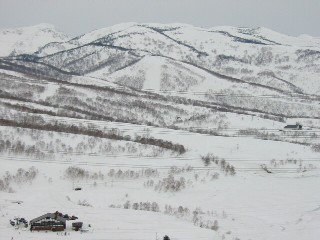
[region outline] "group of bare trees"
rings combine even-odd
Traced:
[[[221,171],[222,171],[226,174],[224,175],[229,175],[233,176],[236,174],[236,170],[234,166],[229,163],[224,159],[222,157],[222,159],[218,157],[211,153],[206,154],[208,155],[202,156],[201,157],[201,158],[205,166],[209,166],[212,164],[214,164],[220,167]]]
[[[61,122],[46,122],[43,118],[35,116],[27,117],[20,119],[0,119],[0,125],[4,126],[19,127],[30,129],[34,129],[48,131],[69,133],[95,137],[99,138],[103,138],[115,140],[120,140],[129,141],[142,144],[148,145],[155,146],[173,151],[179,154],[182,154],[186,152],[186,150],[184,146],[180,144],[175,144],[170,141],[160,139],[156,139],[151,137],[145,137],[137,136],[133,139],[128,135],[124,136],[120,132],[108,131],[104,131],[97,128],[92,128],[87,126],[83,126]]]
[[[167,176],[169,177],[163,178],[164,179],[157,181],[159,182],[155,184],[154,189],[156,191],[162,192],[160,191],[167,192],[178,192],[185,188],[186,188],[186,181],[184,177],[180,177],[179,179],[175,179],[173,175],[171,174]]]
[[[134,170],[125,170],[117,169],[119,170],[111,169],[110,169],[107,175],[112,178],[119,179],[136,179],[144,177],[146,178],[155,177],[159,177],[160,173],[157,169],[151,168],[144,168],[146,169]]]
[[[10,172],[6,171],[6,172],[2,179],[0,179],[0,191],[3,191],[14,192],[14,191],[11,185],[12,185],[12,183],[20,184],[31,183],[38,175],[39,171],[33,166],[26,170],[21,168],[19,168],[15,174],[11,174]]]

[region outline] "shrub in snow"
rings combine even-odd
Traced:
[[[199,174],[195,173],[197,174],[194,174],[194,179],[197,181],[199,177]]]
[[[146,169],[142,169],[137,171],[129,170],[124,171],[120,169],[116,171],[115,169],[110,169],[107,175],[112,178],[121,179],[137,179],[141,177],[158,177],[159,175],[159,173],[157,169],[148,168]]]
[[[84,201],[79,200],[78,203],[78,205],[89,207],[91,207],[93,206],[86,201],[88,200],[82,200]]]
[[[295,165],[295,168],[291,166],[290,168],[298,173],[300,172],[304,172],[309,170],[313,170],[317,168],[316,166],[310,163],[306,163],[306,162],[300,159],[295,159],[277,160],[273,159],[269,161],[269,166],[268,166],[265,164],[262,165],[262,169],[265,170],[268,168],[272,168],[272,171],[275,172],[281,172],[283,167],[285,171],[286,170],[285,167],[287,165]]]
[[[65,176],[66,178],[74,180],[75,179],[89,179],[98,180],[98,179],[102,180],[104,179],[104,175],[99,171],[98,173],[94,172],[95,173],[90,173],[90,172],[82,168],[74,166],[69,166],[65,171]]]
[[[158,146],[163,148],[172,150],[179,153],[180,154],[182,154],[186,152],[186,150],[184,146],[179,144],[175,144],[169,141],[164,140],[160,139],[148,138],[137,136],[134,142],[151,145]]]
[[[175,166],[171,166],[169,171],[168,172],[169,175],[179,174],[187,172],[189,172],[193,171],[193,167],[189,165],[185,165],[187,166],[180,168]]]
[[[71,166],[67,168],[65,172],[65,176],[68,178],[73,179],[80,179],[89,178],[89,172],[79,167]]]
[[[214,156],[209,154],[205,155],[207,156],[201,156],[201,158],[205,166],[209,166],[211,163],[211,161],[214,161]]]
[[[180,177],[177,181],[172,174],[167,177],[168,178],[164,178],[157,183],[154,188],[157,191],[161,191],[168,192],[168,191],[172,192],[176,192],[180,191],[186,187],[186,181],[184,177]]]
[[[159,212],[160,211],[158,203],[154,202],[152,202],[151,207],[151,211],[155,212]]]
[[[316,144],[312,145],[311,149],[315,152],[320,152],[320,144]]]
[[[191,211],[186,207],[180,206],[176,208],[177,207],[173,207],[170,205],[165,205],[165,208],[164,213],[168,215],[170,215],[187,220],[191,222],[196,226],[203,228],[212,229],[210,230],[218,231],[219,227],[219,224],[217,220],[213,220],[212,218],[213,214],[213,211],[207,211],[206,213],[199,208],[197,208],[192,211]]]
[[[16,174],[13,175],[11,174],[7,171],[2,179],[0,179],[0,191],[3,191],[14,192],[14,191],[10,185],[13,183],[19,184],[30,183],[36,178],[38,174],[38,170],[34,167],[31,167],[27,170],[20,168],[17,170]]]
[[[148,187],[146,188],[150,187],[153,187],[154,185],[154,180],[150,179],[152,180],[148,180],[147,182],[144,182],[144,187]]]
[[[211,174],[211,180],[214,180],[219,178],[219,173],[214,172],[216,173]]]
[[[121,132],[116,129],[111,131],[103,130],[89,126],[79,125],[67,123],[57,122],[49,122],[45,120],[40,116],[18,115],[20,116],[13,119],[2,119],[0,124],[7,126],[11,126],[32,129],[50,131],[84,135],[90,137],[87,144],[92,151],[96,144],[96,138],[101,138],[117,140],[128,140],[128,136],[123,136]],[[182,154],[186,152],[186,150],[184,146],[180,144],[175,144],[169,141],[158,139],[138,136],[134,139],[130,139],[131,143],[132,142],[149,145],[171,150],[179,154]],[[24,152],[28,150],[24,144],[20,142],[21,143],[15,146],[15,152],[18,153]],[[109,120],[116,120],[112,118],[105,118],[101,115],[102,119]],[[31,153],[35,152],[34,148],[29,149]],[[3,144],[2,142],[0,150],[3,149]],[[72,111],[74,107],[68,107]],[[82,101],[81,101],[85,105],[89,105]],[[87,106],[88,109],[91,109],[90,106]]]
[[[217,220],[214,220],[214,223],[211,227],[212,230],[217,231],[218,231],[219,227],[218,222]]]
[[[212,154],[213,153],[209,153],[205,156],[201,156],[202,161],[203,161],[205,166],[209,166],[212,162],[213,163],[219,166],[220,166],[220,170],[224,172],[226,176],[227,175],[231,175],[232,176],[236,174],[236,171],[234,166],[233,166],[224,159],[220,159]]]
[[[137,203],[133,203],[132,208],[132,209],[137,210],[139,210],[139,204]]]
[[[123,205],[124,209],[130,209],[131,205],[129,200]]]
[[[265,164],[262,164],[261,167],[261,169],[268,173],[272,173],[272,170],[271,172]]]
[[[139,202],[141,203],[136,202],[131,205],[130,201],[128,199],[123,205],[123,207],[124,209],[128,209],[132,208],[134,210],[147,211],[160,212],[158,203],[154,202]],[[115,205],[110,205],[110,207],[115,207]]]

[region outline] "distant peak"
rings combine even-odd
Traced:
[[[299,38],[304,39],[308,39],[317,38],[315,37],[314,37],[308,34],[302,34],[297,37]]]
[[[35,27],[43,29],[47,29],[48,28],[53,29],[57,28],[53,25],[48,23],[42,23],[32,26]]]

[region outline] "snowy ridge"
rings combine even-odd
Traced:
[[[6,38],[1,38],[0,44],[6,45],[5,51],[7,55],[13,51],[20,53],[30,53],[31,49],[36,50],[32,56],[36,61],[53,66],[64,71],[101,78],[113,81],[113,74],[127,76],[126,72],[136,64],[147,70],[148,66],[140,66],[145,61],[138,63],[145,56],[152,56],[153,64],[165,66],[162,62],[162,58],[189,64],[190,68],[199,67],[200,78],[213,82],[217,75],[213,76],[212,80],[207,78],[208,71],[214,72],[224,76],[239,79],[239,83],[247,82],[251,84],[274,88],[280,91],[311,94],[320,94],[320,88],[318,71],[320,62],[320,39],[309,36],[293,37],[278,33],[266,28],[240,28],[225,26],[206,29],[184,24],[150,24],[124,23],[110,27],[99,29],[67,41],[67,37],[62,34],[55,32],[53,27],[49,25],[41,25],[21,30],[11,30],[16,33],[20,31],[20,37],[25,36],[23,47],[15,50],[16,42],[10,45],[6,44]],[[34,31],[48,34],[41,37],[42,45],[34,39],[30,40],[30,35],[39,36]],[[189,69],[184,77],[190,79],[194,77],[187,74],[194,71]],[[168,87],[159,90],[176,90],[173,83],[172,88]],[[135,83],[125,80],[127,85],[133,87]],[[164,73],[160,69],[158,78],[163,78]],[[47,36],[50,32],[54,35],[54,41]],[[29,47],[32,43],[36,47]],[[29,51],[23,51],[26,47]],[[139,88],[144,88],[138,84]]]
[[[219,31],[226,32],[230,33],[232,35],[243,38],[252,38],[263,43],[268,44],[277,44],[290,46],[305,47],[320,46],[320,42],[317,38],[307,35],[301,35],[297,37],[290,36],[283,34],[277,32],[267,28],[263,27],[251,28],[239,27],[223,26],[212,28],[211,27],[210,31],[219,32]]]
[[[236,89],[241,89],[243,83],[259,87],[260,92],[263,88],[280,92],[291,93],[320,94],[319,74],[320,54],[319,39],[311,37],[293,37],[284,35],[265,28],[240,28],[225,26],[206,29],[184,24],[150,24],[124,23],[110,27],[99,29],[67,41],[59,42],[60,41],[50,42],[40,47],[36,52],[26,59],[35,61],[67,72],[95,77],[114,82],[120,81],[122,84],[140,89],[144,88],[141,82],[137,84],[129,80],[131,72],[133,75],[131,79],[137,79],[136,71],[130,72],[134,68],[139,69],[139,80],[152,65],[145,60],[139,61],[145,57],[151,57],[153,64],[161,66],[155,79],[164,79],[171,63],[175,62],[184,68],[183,74],[178,70],[175,78],[167,81],[173,81],[172,84],[163,84],[156,88],[160,90],[173,90],[184,91],[193,90],[183,84],[175,84],[185,82],[181,78],[193,81],[193,89],[197,89],[196,85],[201,83],[203,87],[199,87],[198,90],[208,89],[212,91],[220,92],[212,84],[216,78],[238,82]],[[33,29],[49,29],[54,29],[49,25],[41,25]],[[194,80],[193,71],[197,72],[198,80]],[[29,36],[27,32],[20,36]]]
[[[41,47],[49,43],[56,42],[63,42],[68,40],[69,38],[67,35],[59,31],[52,25],[43,23],[38,25],[28,27],[9,29],[0,29],[0,56],[16,55],[20,54],[31,53],[37,51]]]
[[[81,44],[86,44],[94,41],[98,39],[114,33],[123,31],[137,24],[137,23],[132,22],[131,24],[130,22],[128,23],[118,24],[113,26],[99,29],[93,31],[82,35],[73,39],[74,40],[78,41]]]

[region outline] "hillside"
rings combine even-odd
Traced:
[[[309,36],[292,37],[264,28],[241,28],[225,26],[206,29],[184,24],[150,24],[124,23],[90,32],[71,39],[50,25],[44,24],[24,28],[0,30],[0,169],[0,235],[8,239],[56,239],[60,233],[30,231],[22,226],[12,227],[8,221],[20,216],[30,220],[46,213],[58,211],[78,216],[85,225],[83,232],[72,231],[71,221],[67,221],[65,239],[87,239],[138,240],[161,239],[167,234],[171,239],[266,240],[317,240],[320,233],[317,227],[320,222],[318,183],[320,162],[320,39]],[[297,123],[303,125],[301,130],[284,128]]]
[[[39,50],[41,48],[47,47],[50,45],[69,40],[69,37],[65,34],[59,31],[53,26],[49,24],[40,24],[33,26],[20,28],[10,29],[0,29],[0,56],[2,57],[11,55],[15,56],[16,55],[23,54],[32,53]],[[58,50],[62,50],[61,48]]]

